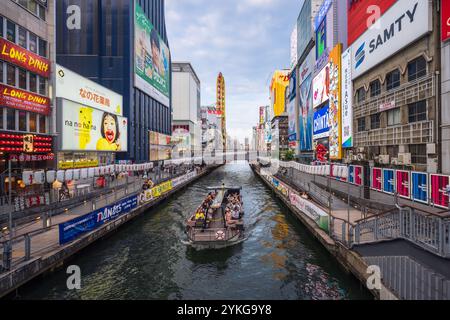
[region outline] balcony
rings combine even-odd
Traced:
[[[434,130],[433,121],[425,121],[421,122],[411,123],[410,124],[373,130],[364,132],[355,133],[355,146],[358,147],[383,146],[402,145],[434,143]]]
[[[364,101],[359,103],[355,103],[354,110],[354,117],[358,118],[371,115],[380,112],[380,106],[387,103],[394,101],[397,107],[403,106],[414,102],[431,98],[435,96],[435,79],[433,75],[429,75],[415,81],[406,83],[388,92],[385,92],[378,96],[373,98],[368,98]]]

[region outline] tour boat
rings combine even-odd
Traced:
[[[188,244],[198,250],[205,249],[219,249],[231,246],[241,242],[245,240],[244,236],[243,205],[241,194],[242,187],[226,187],[224,186],[207,188],[210,193],[196,211],[186,222],[186,230],[189,240]],[[202,208],[207,214],[200,213]],[[209,197],[213,195],[213,200]]]

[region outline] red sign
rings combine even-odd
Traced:
[[[53,138],[50,136],[44,136],[24,134],[0,133],[0,152],[16,153],[20,152],[33,153],[47,153],[52,152],[52,146]],[[35,160],[29,160],[32,161],[37,161]]]
[[[51,110],[50,109],[50,101],[48,97],[41,96],[30,92],[21,90],[16,88],[1,84],[0,85],[0,105],[4,107],[8,107],[21,110],[28,111],[45,115],[49,115]]]
[[[397,172],[396,170],[396,189],[399,196],[408,199],[410,199],[411,194],[410,189],[410,173],[411,172],[407,171],[398,170]]]
[[[447,209],[449,208],[449,194],[447,193],[447,189],[450,184],[450,177],[442,175],[431,175],[431,199],[435,206]]]
[[[450,1],[448,0],[442,0],[441,3],[442,9],[441,7],[441,11],[442,23],[441,21],[442,29],[442,41],[447,41],[450,37]]]
[[[371,177],[371,188],[377,191],[382,191],[382,169],[378,168],[372,168],[371,171],[372,172]]]
[[[49,78],[50,76],[50,61],[19,46],[0,37],[0,59],[1,59],[24,68],[25,69],[32,72],[44,77]]]
[[[390,8],[398,0],[352,0],[349,1],[348,16],[348,43],[349,47],[352,44]]]

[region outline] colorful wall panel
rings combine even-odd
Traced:
[[[412,193],[411,200],[423,203],[428,204],[428,189],[429,187],[428,176],[426,173],[418,172],[411,172],[411,191]]]
[[[391,169],[383,169],[383,192],[390,194],[394,194],[395,192],[395,171]]]
[[[408,171],[397,170],[399,171],[396,171],[396,189],[399,196],[403,198],[410,199],[411,197],[411,173]]]
[[[450,184],[450,177],[442,175],[436,175],[430,175],[431,195],[431,201],[438,207],[449,209],[449,196],[447,192],[447,189]]]
[[[382,173],[382,169],[380,168],[371,168],[371,188],[374,190],[378,191],[382,191],[383,189],[382,181],[383,179]]]

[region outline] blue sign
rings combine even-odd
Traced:
[[[314,113],[313,127],[313,131],[314,139],[318,139],[326,137],[328,137],[330,128],[329,123],[329,106],[327,105],[325,106]]]
[[[395,174],[394,170],[386,169],[384,169],[383,172],[383,190],[385,193],[394,194],[395,190]]]
[[[348,168],[349,172],[348,173],[348,182],[351,184],[355,184],[355,167],[351,165]]]
[[[332,0],[325,0],[319,10],[319,11],[316,16],[315,21],[315,30],[316,32],[319,27],[319,26],[326,17],[327,14],[332,4]]]
[[[72,241],[79,237],[81,235],[93,231],[106,223],[114,220],[137,207],[138,201],[137,195],[124,199],[119,202],[74,219],[59,225],[59,241],[61,246]]]
[[[428,177],[427,173],[412,172],[411,176],[412,188],[412,200],[415,201],[424,203],[428,203],[428,192],[429,188],[428,181]]]

